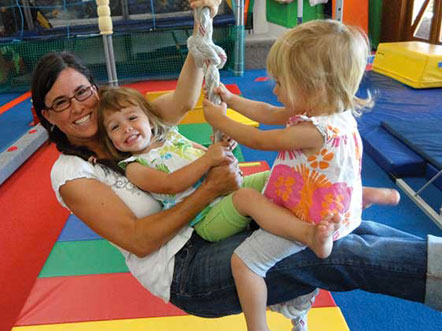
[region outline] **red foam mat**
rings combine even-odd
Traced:
[[[253,162],[243,162],[239,163],[239,166],[244,176],[245,176],[256,173],[265,171],[270,169],[266,161],[255,161],[257,162],[251,161]]]
[[[115,273],[111,274],[40,278],[36,282],[34,287],[17,321],[15,326],[61,323],[123,319],[185,315],[182,311],[170,304],[166,304],[160,299],[152,295],[129,273]]]
[[[50,182],[50,170],[58,155],[53,145],[45,145],[34,154],[10,177],[0,186],[0,213],[1,217],[0,248],[1,255],[0,264],[0,330],[10,330],[25,302],[27,297],[59,234],[68,216],[68,211],[60,206],[55,197]]]
[[[146,290],[141,285],[135,278],[128,273],[116,273],[112,274],[43,278],[37,279],[33,289],[17,321],[16,326],[62,323],[142,318],[186,315],[183,311],[170,304],[166,304],[160,299],[152,295]],[[314,307],[332,307],[337,306],[328,291],[321,291],[316,300]]]

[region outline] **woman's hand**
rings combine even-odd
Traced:
[[[205,118],[212,126],[216,128],[216,122],[224,117],[227,109],[227,105],[223,102],[219,105],[216,105],[207,99],[204,99],[203,102],[204,112]]]
[[[227,165],[225,165],[214,167],[208,172],[204,185],[211,191],[213,195],[220,196],[229,194],[239,189],[242,181],[242,175],[239,169],[237,159],[235,161]]]
[[[212,19],[217,14],[219,5],[222,3],[222,0],[189,0],[190,5],[192,9],[193,9],[201,7],[209,7]]]

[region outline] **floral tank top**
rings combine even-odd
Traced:
[[[144,165],[166,173],[171,173],[189,164],[204,155],[205,151],[199,149],[194,147],[191,141],[179,133],[177,127],[172,127],[166,135],[165,140],[162,146],[151,150],[147,153],[132,156],[120,162],[119,166],[125,169],[128,164],[132,162],[137,162]],[[183,191],[175,194],[165,194],[149,192],[154,198],[162,203],[164,209],[168,209],[174,206],[195,191],[201,184],[206,176],[203,176],[197,183]],[[220,200],[216,199],[213,202],[197,215],[190,225],[194,225],[200,221],[207,213],[214,204]]]
[[[324,138],[324,142],[318,153],[309,156],[305,155],[302,150],[290,150],[280,151],[273,165],[269,179],[264,190],[264,195],[275,203],[290,210],[300,219],[317,224],[321,220],[329,213],[336,213],[343,216],[343,226],[335,233],[334,238],[338,239],[348,234],[360,225],[362,208],[362,188],[361,177],[362,143],[357,127],[357,123],[351,112],[347,111],[330,115],[314,117],[300,116],[295,116],[290,119],[287,125],[292,126],[300,122],[309,121],[317,128]]]

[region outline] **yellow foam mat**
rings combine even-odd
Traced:
[[[424,42],[410,41],[412,42],[404,42],[382,43],[379,44],[373,64],[373,71],[386,75],[414,88],[419,88],[442,87],[442,46],[429,44]]]
[[[202,123],[206,122],[205,118],[204,117],[203,108],[195,108],[191,110],[190,110],[182,120],[179,124],[185,124]],[[228,108],[227,111],[227,116],[236,121],[246,125],[257,127],[260,124],[246,117],[230,108]]]
[[[31,326],[15,327],[11,331],[147,331],[169,331],[173,330],[188,331],[246,331],[246,327],[244,318],[241,314],[215,319],[207,319],[188,315],[184,316],[162,317],[105,321],[73,323]],[[313,308],[308,316],[309,331],[350,331],[341,312],[338,307]],[[268,311],[267,315],[269,324],[271,330],[288,331],[292,329],[291,322],[280,314]]]
[[[206,122],[204,116],[202,103],[205,96],[201,93],[195,108],[189,111],[180,123],[181,124],[187,124],[202,123]],[[228,107],[227,112],[227,116],[236,121],[242,123],[246,125],[257,127],[259,123],[248,118]],[[147,92],[145,96],[148,101],[152,101],[163,94],[170,92],[171,91],[157,91],[153,92]]]

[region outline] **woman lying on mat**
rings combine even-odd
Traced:
[[[189,222],[216,197],[230,193],[238,188],[240,177],[236,163],[213,168],[208,172],[206,180],[185,200],[171,209],[163,210],[158,202],[128,182],[125,177],[101,165],[93,165],[87,161],[90,156],[106,158],[98,140],[96,112],[97,100],[97,88],[89,71],[78,59],[67,53],[57,54],[51,53],[42,58],[35,70],[32,85],[33,104],[42,124],[48,131],[51,139],[62,153],[52,169],[51,180],[58,200],[96,232],[119,247],[131,272],[149,291],[193,315],[213,317],[239,313],[241,310],[230,268],[230,260],[234,250],[253,230],[247,230],[216,243],[208,243],[194,234]],[[361,226],[350,235],[336,242],[331,255],[326,259],[319,259],[309,250],[305,250],[278,263],[267,273],[268,305],[290,302],[277,307],[291,318],[297,317],[290,314],[296,306],[296,297],[312,292],[317,287],[335,291],[358,289],[385,294],[423,303],[436,309],[442,309],[442,260],[442,238],[430,237],[426,240],[374,222],[362,222]],[[155,100],[152,105],[161,118],[170,123],[177,123],[195,104],[199,96],[203,77],[201,69],[197,68],[191,56],[188,56],[181,71],[176,90]],[[192,6],[205,5],[216,9],[220,0],[200,0],[192,2]]]

